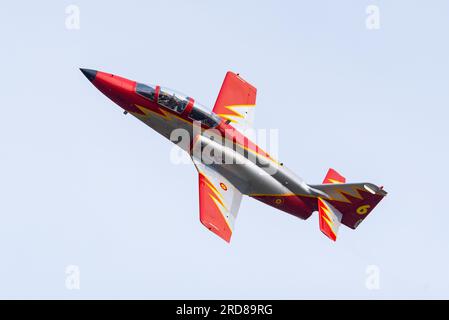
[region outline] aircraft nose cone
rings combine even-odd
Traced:
[[[92,82],[96,77],[97,73],[97,71],[95,70],[80,68],[80,70],[89,80],[90,81]]]

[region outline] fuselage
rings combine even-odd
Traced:
[[[306,220],[316,209],[316,198],[319,194],[317,190],[310,187],[286,167],[260,148],[242,133],[237,130],[227,121],[219,117],[201,105],[192,98],[157,85],[147,85],[110,74],[98,71],[82,69],[83,72],[98,89],[119,106],[174,143],[189,153],[191,157],[206,163],[226,178],[241,192],[276,208]]]

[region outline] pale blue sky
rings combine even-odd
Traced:
[[[0,298],[449,298],[449,211],[446,206],[449,156],[448,144],[449,70],[449,3],[445,1],[347,1],[125,1],[119,3],[108,1],[4,1],[0,3],[1,69],[0,165]],[[204,228],[198,220],[197,172],[192,165],[175,166],[169,162],[170,143],[132,117],[126,116],[90,84],[77,68],[82,67],[103,70],[144,82],[157,83],[186,92],[207,106],[213,104],[226,71],[236,71],[258,88],[257,128],[280,128],[280,155],[283,162],[310,183],[320,183],[328,168],[333,166],[351,181],[368,181],[384,185],[389,195],[356,231],[342,228],[335,244],[320,233],[316,215],[304,222],[251,199],[244,198],[230,246]],[[73,3],[81,9],[80,31],[65,29],[65,7]],[[65,288],[65,266],[76,265],[81,269],[80,291]],[[365,26],[366,7],[373,4],[380,8],[380,30],[369,31]],[[377,265],[380,270],[380,290],[368,290],[365,286],[367,265]]]

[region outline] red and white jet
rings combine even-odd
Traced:
[[[175,129],[182,129],[189,134],[189,143],[176,143],[190,155],[199,173],[199,186],[200,220],[204,226],[228,242],[230,241],[242,196],[247,195],[273,207],[303,219],[309,218],[313,212],[318,211],[320,231],[335,242],[340,223],[354,229],[360,224],[387,193],[382,188],[370,183],[346,183],[346,179],[334,170],[330,168],[322,184],[308,185],[283,165],[279,163],[242,133],[246,129],[251,128],[255,110],[256,96],[256,88],[231,71],[227,73],[212,112],[209,111],[192,98],[157,85],[148,85],[123,78],[112,74],[88,69],[81,69],[84,75],[105,95],[122,108],[170,140]]]

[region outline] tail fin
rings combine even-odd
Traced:
[[[345,178],[333,169],[329,169],[322,185],[312,185],[311,187],[320,191],[324,195],[318,198],[318,206],[320,226],[320,230],[331,239],[335,241],[340,223],[341,223],[355,230],[374,208],[387,194],[382,188],[370,183],[345,183]]]

